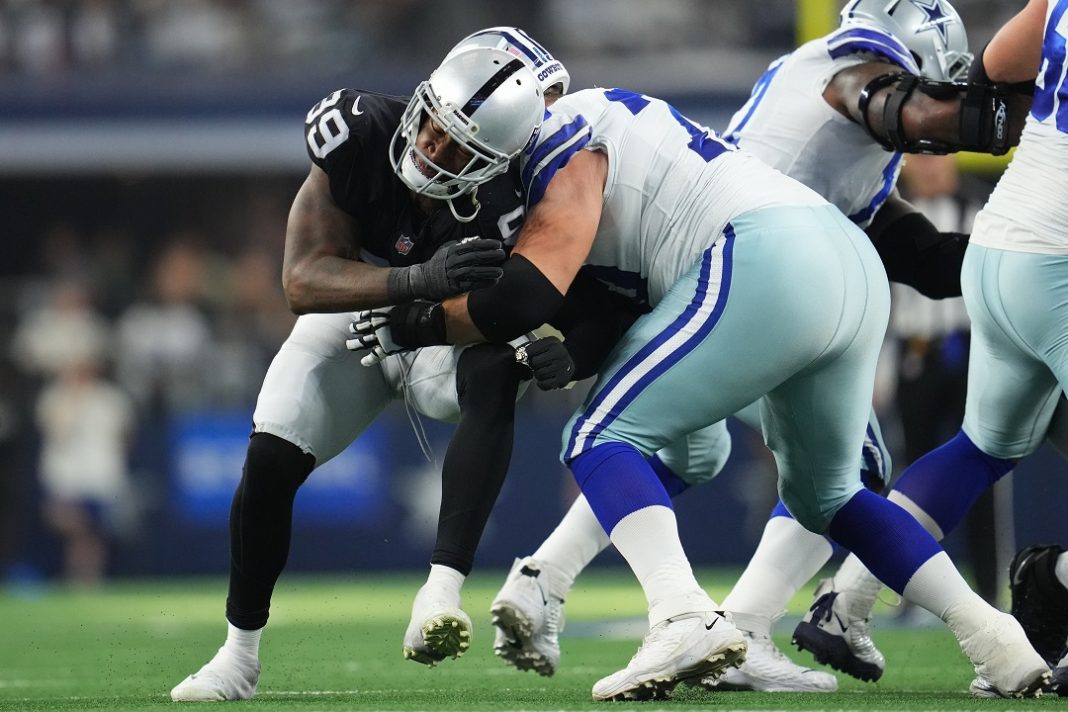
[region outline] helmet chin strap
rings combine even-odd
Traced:
[[[477,198],[477,187],[470,193],[473,211],[470,215],[463,216],[458,212],[453,199],[447,200],[451,212],[455,219],[462,223],[469,223],[475,219],[480,209],[480,204]]]

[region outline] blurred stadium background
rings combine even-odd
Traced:
[[[481,26],[522,25],[568,65],[574,86],[621,86],[667,98],[692,118],[721,129],[768,62],[836,21],[837,0],[524,0],[512,3],[460,0],[0,0],[0,438],[0,578],[15,588],[77,576],[91,583],[102,560],[107,578],[226,573],[228,502],[240,474],[252,406],[266,366],[294,321],[282,297],[279,278],[287,208],[308,167],[302,132],[303,115],[322,95],[346,86],[406,95],[460,37]],[[414,423],[399,403],[342,457],[312,476],[300,495],[290,570],[420,569],[427,564],[438,509],[437,467],[451,428],[430,422]],[[569,476],[555,459],[560,429],[579,394],[529,393],[521,403],[516,458],[477,560],[482,567],[502,567],[540,542],[575,495]],[[678,501],[683,539],[697,565],[741,565],[750,556],[774,497],[774,471],[758,437],[736,427],[734,454],[720,481]],[[1022,544],[1061,539],[1068,516],[1061,459],[1046,448],[1020,467],[1000,499],[1001,556]],[[121,477],[86,475],[81,485],[48,480],[41,456],[81,418],[99,440],[82,442],[86,473],[130,424]],[[57,530],[78,524],[48,502],[56,487],[81,487],[116,505],[92,512],[111,532],[103,552],[89,544],[65,562]],[[1023,0],[955,0],[975,48],[981,47]],[[885,370],[876,400],[899,467],[904,463],[892,368]],[[989,190],[1002,164],[995,160],[967,164],[966,184],[973,195]],[[99,417],[80,397],[87,383],[116,387]],[[950,552],[967,557],[966,535],[950,538]],[[416,433],[426,429],[428,459]],[[606,553],[601,565],[621,562]]]

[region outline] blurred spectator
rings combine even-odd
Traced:
[[[56,74],[67,68],[67,59],[65,19],[59,3],[40,0],[35,2],[25,1],[10,4],[14,7],[12,35],[14,61],[21,70],[30,75],[41,75]]]
[[[93,68],[107,65],[114,61],[118,52],[119,38],[119,20],[116,5],[113,0],[80,0],[72,10],[70,21],[70,49],[72,61],[78,66]]]
[[[199,247],[187,235],[174,238],[163,248],[151,269],[151,298],[134,303],[119,316],[116,360],[118,381],[133,395],[139,406],[155,413],[199,407],[209,399],[210,387],[207,376],[210,371],[212,340],[211,325],[198,304],[203,288],[204,257]]]
[[[52,288],[49,302],[27,314],[17,326],[13,338],[12,355],[16,363],[26,374],[43,377],[55,376],[73,363],[104,358],[110,353],[111,330],[109,324],[93,308],[88,288],[80,279],[65,278]]]
[[[63,575],[68,582],[84,585],[98,584],[105,575],[108,558],[109,533],[114,529],[116,518],[130,501],[127,454],[135,422],[132,402],[121,389],[101,377],[99,359],[86,357],[69,361],[54,380],[43,389],[37,405],[36,418],[40,433],[39,477],[44,495],[43,512],[45,523],[63,540]]]
[[[230,292],[223,308],[216,317],[216,363],[213,371],[215,405],[252,408],[262,384],[262,377],[278,349],[288,335],[295,321],[282,293],[279,261],[270,253],[260,249],[250,248],[242,253],[233,264],[228,281]]]
[[[156,66],[181,68],[206,65],[221,69],[239,67],[247,60],[247,32],[251,27],[244,27],[239,3],[223,2],[208,0],[172,0],[168,2],[157,3],[146,24],[146,37],[150,63]]]

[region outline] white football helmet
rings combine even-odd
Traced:
[[[459,42],[448,54],[445,59],[449,59],[460,51],[474,47],[493,47],[504,50],[525,61],[535,75],[543,94],[556,85],[561,85],[561,94],[566,94],[570,84],[570,76],[564,65],[522,29],[515,27],[499,26],[480,30],[469,35]]]
[[[947,0],[850,0],[841,11],[841,25],[873,26],[891,34],[903,43],[915,57],[923,76],[939,81],[955,81],[964,77],[970,66],[973,55],[969,52],[966,32],[960,16]]]
[[[447,59],[417,88],[404,113],[391,142],[390,157],[394,171],[406,185],[418,194],[449,201],[454,214],[461,221],[470,221],[475,215],[461,217],[451,203],[452,199],[474,192],[479,185],[506,171],[510,162],[537,136],[545,111],[544,98],[534,75],[525,62],[498,48],[474,47],[456,53]],[[424,119],[434,121],[471,159],[455,172],[439,166],[418,147],[417,139]]]

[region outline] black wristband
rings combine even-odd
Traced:
[[[426,346],[447,344],[445,316],[443,306],[439,302],[415,301],[398,305],[390,311],[390,327],[392,340],[399,346],[406,348],[415,348]]]
[[[398,304],[416,298],[411,285],[411,267],[394,267],[389,270],[387,277],[387,299],[390,304]]]

